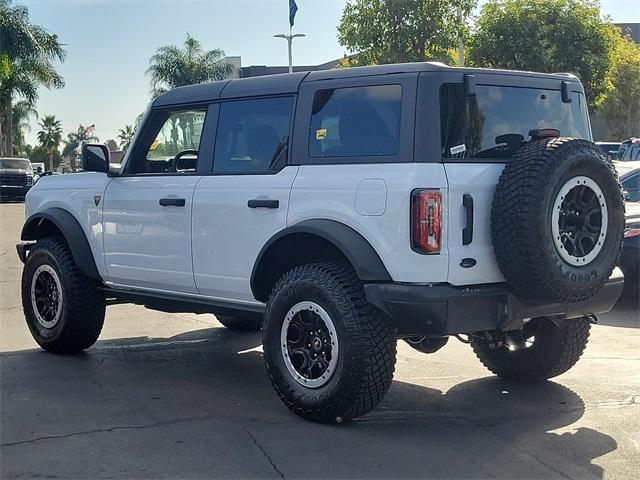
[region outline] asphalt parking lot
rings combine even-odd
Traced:
[[[19,296],[21,266],[14,249],[23,220],[23,204],[1,204],[0,213],[0,478],[489,478],[640,479],[640,323],[637,292],[627,291],[613,313],[601,316],[601,322],[592,329],[591,340],[583,358],[573,370],[551,381],[527,386],[498,380],[483,368],[466,345],[454,340],[436,354],[422,355],[400,342],[394,382],[383,403],[373,412],[346,425],[330,426],[309,423],[290,414],[274,393],[263,365],[259,335],[229,332],[210,315],[166,314],[126,305],[110,307],[100,341],[84,354],[63,357],[40,352],[25,326]]]

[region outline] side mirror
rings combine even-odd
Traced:
[[[98,144],[83,144],[81,152],[82,168],[86,171],[91,171],[107,173],[109,172],[110,157],[110,153],[106,145]]]
[[[625,190],[622,191],[623,199],[626,201],[630,200],[631,196],[629,192]]]

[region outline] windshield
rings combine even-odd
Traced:
[[[571,92],[571,103],[563,103],[560,90],[480,85],[476,86],[476,97],[465,98],[463,84],[447,84],[442,86],[440,94],[442,137],[442,153],[444,158],[462,159],[469,158],[488,158],[499,159],[511,157],[523,142],[530,139],[529,132],[534,129],[551,128],[559,130],[561,136],[566,136],[590,139],[588,120],[583,95],[577,92]]]
[[[0,168],[5,169],[16,169],[31,170],[31,164],[29,160],[13,159],[0,159]]]

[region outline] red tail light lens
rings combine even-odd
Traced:
[[[624,238],[629,238],[640,237],[640,228],[629,228],[625,230],[624,234]]]
[[[441,235],[442,199],[439,191],[429,190],[415,190],[412,195],[412,211],[411,215],[412,221],[412,245],[413,249],[422,253],[432,254],[441,252]]]

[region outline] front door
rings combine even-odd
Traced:
[[[191,221],[193,193],[201,174],[198,168],[198,159],[207,109],[192,108],[188,110],[160,110],[152,113],[135,144],[122,173],[111,180],[104,194],[104,247],[108,281],[114,284],[138,288],[190,293],[197,293],[193,275],[191,240]]]
[[[250,277],[257,256],[268,239],[286,226],[289,195],[298,167],[287,166],[288,146],[295,97],[286,96],[221,102],[212,174],[204,176],[195,189],[193,214],[194,277],[200,294],[247,304],[257,303],[251,292]]]

